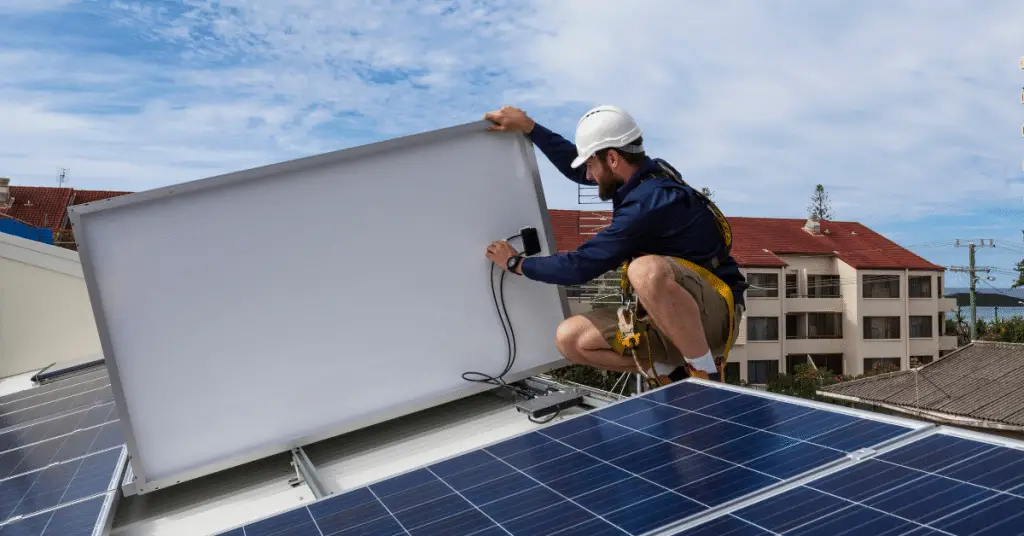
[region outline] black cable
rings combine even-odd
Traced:
[[[507,270],[501,270],[499,290],[495,293],[494,272],[496,266],[492,263],[490,269],[490,282],[493,301],[501,321],[506,340],[507,355],[505,368],[496,376],[472,371],[463,373],[462,378],[467,381],[490,384],[507,389],[515,397],[519,395],[529,398],[528,394],[523,394],[521,390],[506,383],[503,377],[514,367],[517,351],[515,334],[507,310],[504,298],[504,283]],[[518,234],[505,240],[509,241],[522,236]],[[478,378],[468,377],[474,375]],[[506,327],[506,318],[508,322]]]

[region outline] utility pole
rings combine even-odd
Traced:
[[[955,243],[955,247],[969,247],[969,263],[968,267],[950,267],[949,271],[954,272],[967,273],[969,278],[970,336],[972,342],[977,338],[976,294],[977,272],[987,273],[991,271],[991,267],[984,266],[980,267],[976,266],[976,247],[995,247],[993,239],[981,239],[978,244],[973,240],[964,240],[965,244],[961,244],[962,241],[958,239]]]

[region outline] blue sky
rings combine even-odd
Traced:
[[[1024,150],[1021,58],[1024,54],[1024,1],[720,1],[716,2],[571,0],[363,1],[299,0],[257,3],[244,0],[123,2],[58,0],[0,0],[0,174],[19,184],[53,185],[60,166],[69,168],[70,186],[136,191],[479,119],[489,109],[512,103],[571,139],[577,117],[595,104],[610,103],[629,109],[642,124],[649,151],[672,162],[694,184],[710,187],[727,215],[805,218],[810,194],[818,182],[827,187],[837,219],[861,221],[939,265],[965,265],[968,250],[953,248],[954,239],[995,239],[997,247],[978,250],[978,263],[997,268],[995,286],[1007,286],[1014,263],[1024,256]],[[555,208],[576,208],[576,189],[541,159],[548,204]],[[950,273],[949,285],[964,286],[967,278]]]

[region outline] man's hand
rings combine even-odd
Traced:
[[[484,119],[490,121],[495,124],[488,127],[488,131],[515,132],[520,132],[528,134],[532,131],[535,125],[535,121],[526,115],[526,113],[521,109],[509,106],[504,106],[498,110],[492,111],[485,114]]]
[[[508,269],[507,264],[509,259],[514,256],[518,255],[518,251],[505,241],[495,241],[488,246],[486,252],[486,256],[500,268],[507,271]],[[522,273],[518,269],[516,273]]]

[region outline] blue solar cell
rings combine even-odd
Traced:
[[[16,516],[27,516],[34,512],[44,510],[107,492],[116,488],[117,484],[115,477],[124,458],[124,447],[122,446],[74,460],[63,462],[32,472],[0,480],[0,523]]]
[[[41,512],[13,521],[1,527],[0,532],[3,536],[91,536],[96,533],[94,529],[98,526],[105,526],[108,518],[111,514],[109,507],[113,492],[109,492],[105,494],[54,509]]]
[[[1024,517],[1024,451],[944,434],[933,434],[873,458],[867,459],[683,532],[687,535],[720,534],[785,534],[789,535],[880,534],[1019,534]]]
[[[74,395],[46,401],[29,407],[0,414],[0,430],[57,415],[80,408],[85,408],[113,400],[113,394],[109,382],[105,386],[96,388]]]
[[[267,519],[245,525],[245,535],[277,533],[286,529],[288,534],[404,534],[538,534],[558,531],[562,534],[638,534],[684,519],[842,458],[849,453],[909,432],[910,428],[693,382],[682,382],[535,431]],[[720,521],[722,529],[737,530],[736,534],[763,534],[764,530],[738,519]]]

